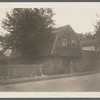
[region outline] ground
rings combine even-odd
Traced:
[[[62,78],[55,79],[49,80],[45,80],[33,82],[32,81],[30,82],[18,83],[14,84],[10,84],[0,85],[0,91],[2,92],[6,91],[4,92],[86,92],[84,91],[89,92],[89,91],[94,92],[100,92],[100,73],[98,73],[94,74],[81,76],[77,76]]]

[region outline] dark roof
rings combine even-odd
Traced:
[[[61,27],[55,28],[54,28],[52,32],[53,34],[58,33],[59,33],[65,29],[69,30],[73,30],[74,31],[71,27],[70,25],[66,25]]]
[[[65,29],[65,28],[69,26],[70,25],[66,25],[61,27],[55,28],[53,29],[52,33],[58,33]]]
[[[88,40],[84,40],[80,41],[81,46],[94,46],[99,44],[99,40],[95,39],[92,39]]]

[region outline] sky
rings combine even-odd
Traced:
[[[96,25],[96,23],[99,18],[97,18],[96,13],[100,14],[98,13],[100,13],[100,9],[98,12],[98,9],[93,9],[79,8],[72,8],[74,9],[70,8],[66,9],[67,8],[62,8],[60,9],[54,9],[54,12],[56,12],[56,15],[54,16],[55,22],[57,25],[57,27],[69,24],[76,32],[81,33],[92,32],[93,34],[94,30],[95,32],[94,25]]]
[[[68,24],[73,28],[75,32],[79,33],[83,33],[92,32],[93,34],[94,30],[95,32],[94,25],[96,25],[97,20],[99,20],[99,19],[96,15],[96,14],[100,14],[100,3],[31,3],[13,4],[12,3],[10,4],[7,3],[6,5],[0,3],[0,34],[4,33],[4,31],[1,26],[2,26],[2,21],[4,17],[5,19],[6,13],[6,12],[10,10],[12,8],[52,8],[55,14],[53,18],[55,22],[55,27],[59,27],[61,26],[68,25]]]

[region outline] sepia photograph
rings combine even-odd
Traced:
[[[54,2],[56,3],[0,3],[0,92],[100,92],[100,3],[90,2],[92,3],[72,3],[70,2],[60,3]]]

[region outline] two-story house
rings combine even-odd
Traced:
[[[54,73],[72,72],[76,70],[77,70],[78,64],[80,62],[78,62],[80,58],[82,55],[80,44],[79,38],[78,37],[74,30],[69,26],[71,25],[67,25],[59,28],[55,28],[52,33],[52,38],[51,36],[50,42],[49,40],[43,52],[42,53],[41,57],[43,57],[42,61],[42,65],[46,68],[43,69],[47,71],[43,71],[48,73],[51,71],[49,70],[53,70],[50,72],[54,71]]]

